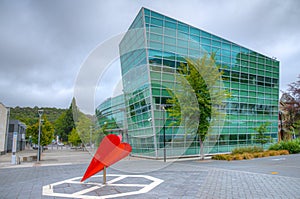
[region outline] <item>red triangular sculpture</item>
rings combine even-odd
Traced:
[[[132,149],[130,145],[127,143],[121,143],[122,136],[120,134],[119,136],[112,134],[108,134],[110,135],[105,136],[103,140],[101,142],[99,146],[84,175],[82,179],[81,178],[81,182],[101,171],[105,168],[103,167],[108,167],[124,158],[129,155]]]

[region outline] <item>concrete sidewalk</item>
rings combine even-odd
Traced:
[[[12,153],[8,153],[0,156],[0,168],[15,168],[24,167],[41,166],[56,165],[79,164],[85,164],[89,163],[92,157],[92,156],[86,149],[85,151],[68,148],[64,147],[65,148],[56,148],[45,150],[41,155],[41,159],[38,163],[36,159],[37,154],[37,150],[29,149],[24,150],[17,153],[16,156],[21,158],[20,159],[20,164],[11,164],[12,157]],[[27,157],[28,160],[29,158],[28,157],[34,157],[35,159],[31,161],[23,161],[26,159],[22,157]]]

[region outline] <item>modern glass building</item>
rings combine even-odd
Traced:
[[[124,96],[122,95],[118,95],[118,96],[111,98],[107,99],[96,108],[96,114],[98,121],[98,122],[101,127],[105,126],[105,129],[112,133],[116,133],[116,134],[124,132],[126,127],[123,125],[126,124],[125,119],[124,121],[125,111]]]
[[[172,120],[167,112],[162,107],[170,97],[168,90],[173,90],[178,82],[175,75],[180,64],[186,64],[186,58],[198,59],[208,54],[216,53],[216,63],[223,72],[222,76],[224,88],[231,93],[231,97],[224,100],[226,115],[220,123],[211,127],[204,145],[206,154],[230,152],[233,148],[257,144],[254,128],[266,122],[270,123],[267,134],[277,141],[278,131],[279,70],[279,61],[207,32],[143,7],[138,14],[119,45],[124,92],[122,96],[124,100],[124,115],[119,114],[119,120],[124,121],[121,128],[127,134],[128,141],[132,146],[134,155],[158,158],[163,157],[164,141],[166,145],[167,157],[190,156],[199,155],[199,138],[193,133],[186,133],[184,126],[175,126],[171,124]],[[120,103],[111,103],[106,101],[97,108],[98,118],[114,113],[105,110],[120,109]]]

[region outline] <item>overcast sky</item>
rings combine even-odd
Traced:
[[[0,65],[1,69],[0,76],[0,102],[7,106],[22,106],[56,107],[65,108],[69,106],[73,96],[75,81],[85,60],[95,48],[112,37],[126,31],[138,12],[143,6],[207,31],[246,47],[271,57],[276,57],[281,62],[280,75],[280,89],[285,91],[288,83],[295,81],[300,71],[299,59],[300,55],[300,1],[296,0],[228,0],[224,1],[218,0],[191,0],[187,1],[173,0],[166,1],[162,0],[126,0],[96,1],[50,0],[46,1],[36,0],[31,1],[23,0],[18,1],[6,0],[0,0]],[[119,64],[115,63],[110,66],[106,76],[101,77],[100,83],[96,95],[96,105],[112,94],[114,89],[120,80]]]

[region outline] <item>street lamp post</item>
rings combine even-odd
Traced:
[[[90,130],[89,141],[90,149],[91,147],[91,141],[92,143],[91,139],[92,131],[92,126],[90,126]]]
[[[40,149],[41,151],[40,147],[40,143],[41,129],[41,119],[43,112],[43,110],[38,110],[39,118],[39,127],[38,142],[38,147],[37,162],[41,161],[40,160],[40,154],[41,152]]]
[[[163,129],[163,140],[164,154],[164,162],[166,162],[166,144],[165,129],[165,105],[161,105],[163,112],[163,124],[164,122]]]

